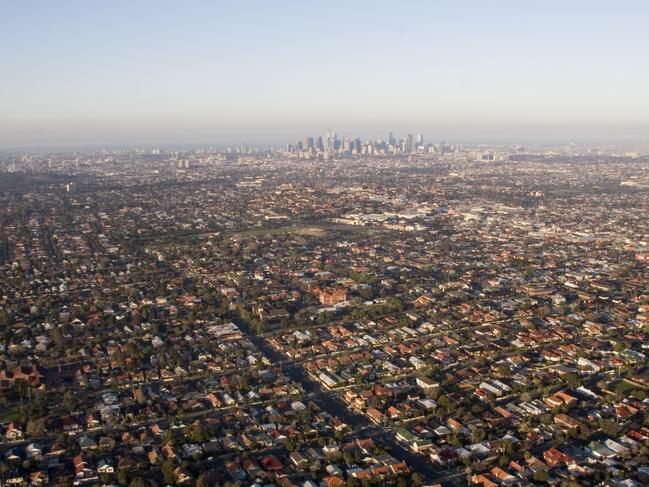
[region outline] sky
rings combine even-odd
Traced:
[[[338,134],[386,137],[388,130],[399,134],[423,132],[427,139],[463,142],[509,142],[593,140],[649,140],[649,4],[646,0],[586,1],[430,0],[426,1],[192,0],[57,0],[0,2],[0,149],[91,146],[269,144],[279,145],[333,128]]]

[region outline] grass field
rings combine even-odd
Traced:
[[[638,390],[642,391],[646,391],[646,388],[644,388],[638,384],[629,381],[625,379],[623,379],[616,384],[610,388],[614,391],[618,393],[624,394],[624,396],[628,396],[634,391]]]
[[[315,224],[311,225],[305,224],[296,224],[277,227],[271,227],[257,228],[241,231],[225,232],[224,235],[246,237],[260,235],[272,235],[295,234],[303,236],[312,236],[316,237],[325,235],[332,232],[354,234],[368,234],[379,229],[372,229],[365,227],[340,224]]]

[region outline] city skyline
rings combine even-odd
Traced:
[[[392,130],[408,133],[421,131],[430,138],[466,143],[601,142],[644,141],[649,127],[649,71],[642,61],[649,45],[642,23],[649,12],[645,3],[629,1],[614,5],[604,2],[549,2],[534,6],[502,1],[496,6],[467,1],[459,5],[410,2],[397,8],[389,2],[315,2],[249,3],[245,4],[193,2],[189,5],[144,2],[91,5],[72,1],[54,4],[44,2],[6,6],[6,25],[1,34],[5,76],[0,81],[0,150],[42,148],[154,145],[227,145],[245,142],[251,145],[281,146],[305,133],[323,132],[331,126],[366,138]]]
[[[0,43],[0,487],[535,487],[639,487],[649,484],[649,87],[649,3],[634,0],[513,1],[257,0],[113,0],[105,2],[36,0],[3,4]]]
[[[429,143],[424,134],[397,132],[367,144],[333,129],[320,135],[307,132],[290,146],[273,151],[149,150],[0,154],[0,436],[0,480],[4,486],[232,487],[263,484],[281,487],[529,487],[533,485],[639,487],[649,482],[649,291],[649,143],[630,151],[600,146],[480,149]]]

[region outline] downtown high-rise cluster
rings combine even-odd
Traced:
[[[387,140],[379,139],[362,141],[360,137],[351,138],[346,136],[340,137],[330,129],[325,136],[307,136],[302,140],[286,146],[285,153],[302,158],[328,158],[334,156],[372,155],[399,155],[422,154],[452,152],[455,148],[447,145],[443,142],[439,144],[425,143],[423,134],[419,133],[415,137],[412,133],[402,138],[396,138],[391,131],[388,135]]]

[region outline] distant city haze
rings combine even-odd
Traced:
[[[591,142],[635,142],[649,139],[649,37],[647,33],[648,1],[493,2],[475,1],[221,1],[98,1],[58,1],[5,2],[0,12],[0,150],[76,147],[150,145],[224,145],[242,143],[263,146],[281,146],[308,133],[324,133],[327,129],[362,137],[387,136],[387,132],[423,132],[427,139],[478,143]]]

